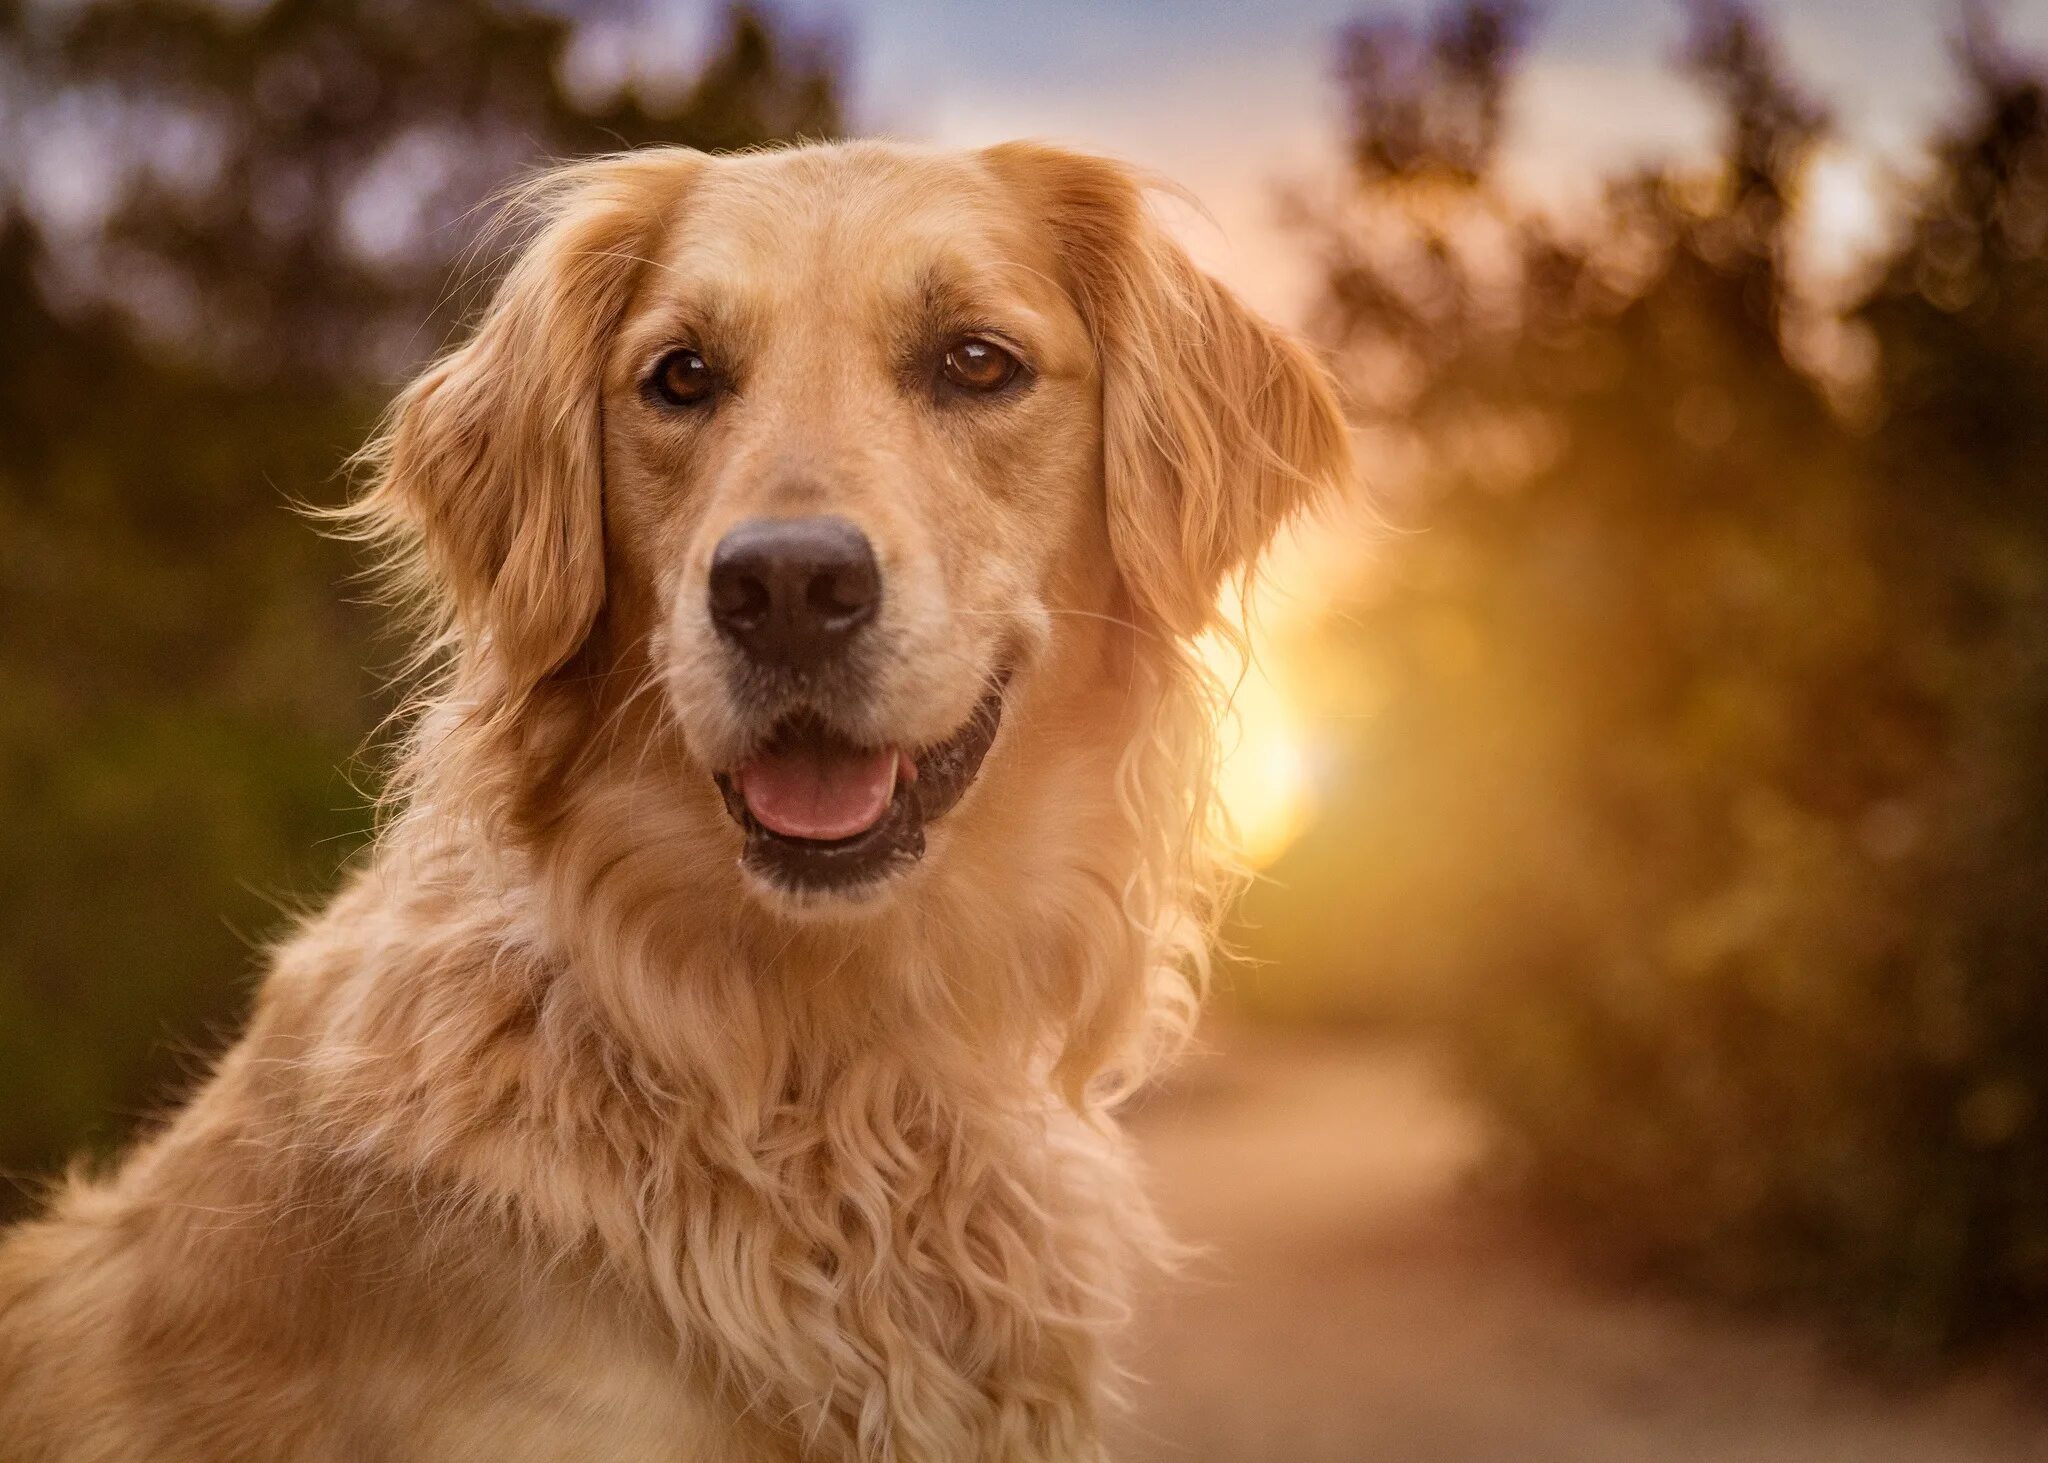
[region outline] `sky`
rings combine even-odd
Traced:
[[[1195,192],[1214,223],[1188,225],[1196,252],[1270,314],[1299,317],[1309,288],[1297,248],[1275,221],[1275,187],[1334,176],[1340,115],[1329,70],[1335,32],[1360,13],[1427,16],[1425,0],[1059,0],[1031,5],[989,0],[795,0],[780,7],[798,22],[824,26],[844,37],[854,118],[861,129],[967,145],[1030,135],[1110,152],[1157,170]],[[1539,6],[1536,36],[1516,98],[1510,176],[1537,197],[1563,202],[1587,193],[1602,174],[1631,161],[1700,151],[1710,139],[1710,119],[1669,65],[1683,38],[1684,14],[1676,0],[1552,0]],[[1954,98],[1947,42],[1959,19],[1956,0],[1760,0],[1796,71],[1834,109],[1841,139],[1822,160],[1813,183],[1813,266],[1822,275],[1844,271],[1882,228],[1885,169],[1912,166],[1911,145]],[[2027,48],[2048,48],[2048,0],[2006,0],[2000,9],[2008,35]]]

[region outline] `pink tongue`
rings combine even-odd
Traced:
[[[738,785],[750,813],[765,827],[784,836],[820,841],[846,839],[866,831],[879,822],[888,809],[896,781],[899,753],[893,748],[868,751],[808,747],[768,753],[742,765],[737,772]]]

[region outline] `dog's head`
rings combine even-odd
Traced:
[[[679,747],[646,774],[685,782],[678,805],[718,828],[725,859],[748,890],[782,913],[874,906],[981,829],[984,856],[1017,835],[1020,799],[1117,807],[1121,748],[1152,735],[1132,703],[1146,661],[1186,659],[1186,642],[1210,623],[1222,579],[1254,555],[1289,511],[1348,470],[1347,434],[1313,360],[1197,269],[1148,216],[1142,186],[1118,164],[1029,144],[958,155],[856,143],[724,158],[661,150],[573,166],[534,191],[540,223],[473,337],[412,386],[397,408],[370,514],[421,542],[480,716],[512,723],[542,689],[582,696]]]

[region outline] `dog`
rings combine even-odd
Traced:
[[[378,840],[335,898],[274,951],[247,1029],[184,1108],[104,1176],[73,1175],[0,1246],[0,1453],[15,1463],[606,1459],[702,1463],[1095,1460],[1119,1375],[1108,1346],[1134,1281],[1167,1250],[1112,1111],[1190,1025],[1224,877],[1211,835],[1215,691],[1194,643],[1280,523],[1349,480],[1350,436],[1323,368],[1194,265],[1153,216],[1148,183],[1117,162],[1026,142],[961,153],[862,141],[729,156],[651,149],[563,166],[520,192],[518,252],[470,336],[399,395],[343,516],[417,617],[425,689],[401,739]]]

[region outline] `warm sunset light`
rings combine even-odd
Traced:
[[[1266,647],[1255,644],[1251,663],[1240,670],[1238,652],[1213,638],[1204,644],[1205,659],[1232,692],[1221,735],[1223,751],[1219,791],[1235,832],[1239,855],[1257,869],[1269,865],[1295,840],[1307,822],[1312,807],[1307,739],[1296,710],[1276,676],[1280,669]]]
[[[1314,811],[1311,732],[1293,689],[1286,627],[1302,609],[1303,599],[1261,594],[1249,615],[1237,592],[1226,591],[1223,614],[1242,631],[1249,656],[1220,635],[1203,638],[1203,659],[1228,694],[1219,734],[1222,754],[1218,791],[1234,832],[1236,853],[1253,868],[1264,869],[1284,853],[1306,827]],[[1291,562],[1290,583],[1318,585],[1329,576],[1328,566],[1312,563],[1291,538],[1280,546],[1279,555]]]

